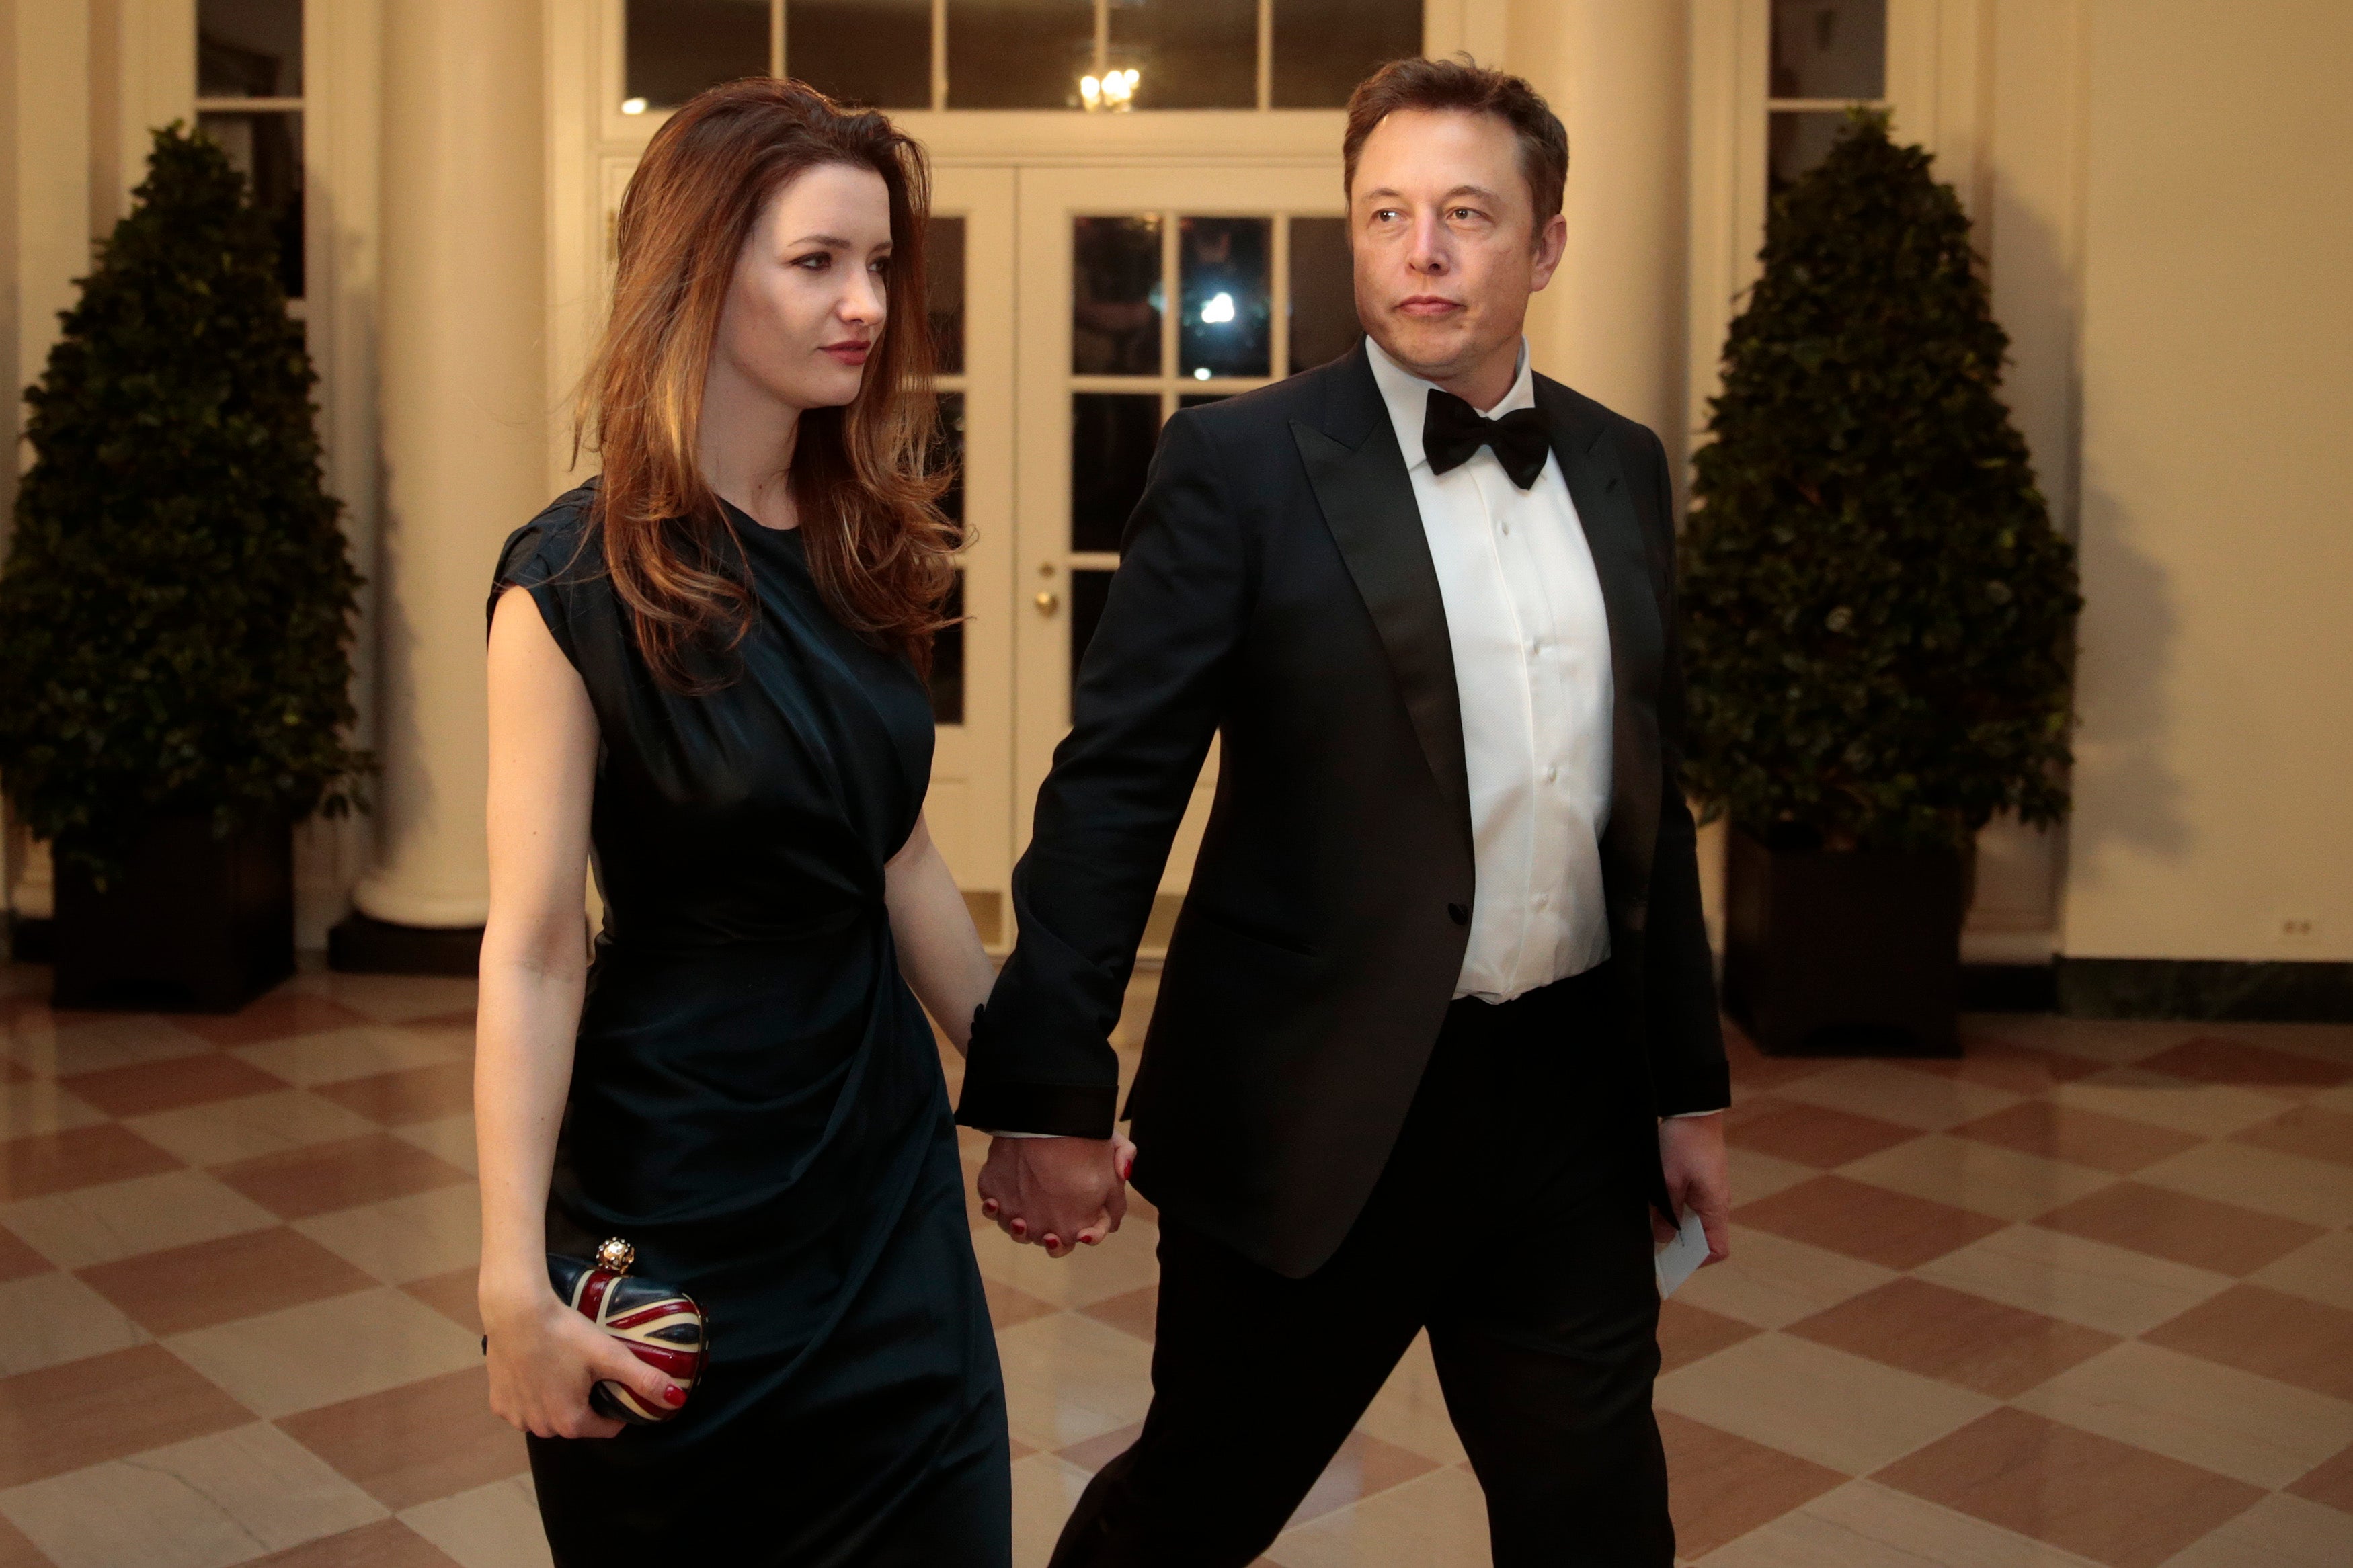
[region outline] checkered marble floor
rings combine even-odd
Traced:
[[[1685,1561],[1715,1568],[2345,1568],[2353,1544],[2353,1026],[2139,1025],[1990,1016],[1971,1020],[1968,1059],[1951,1064],[1788,1062],[1736,1047],[1736,1255],[1667,1303],[1659,1395]],[[249,1562],[314,1568],[491,1568],[544,1563],[519,1438],[486,1413],[472,1297],[476,1233],[469,1092],[472,990],[468,983],[306,973],[232,1018],[51,1013],[40,969],[0,970],[0,1568],[206,1568]],[[1040,1563],[1078,1487],[1130,1437],[1146,1405],[1155,1229],[1145,1206],[1108,1246],[1059,1264],[977,1228],[1007,1374],[1016,1448],[1018,1562]],[[1291,1568],[1484,1563],[1481,1500],[1418,1345],[1266,1560]],[[1143,982],[1122,1033],[1131,1051],[1150,997]]]

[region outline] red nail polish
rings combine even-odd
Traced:
[[[999,1206],[996,1200],[983,1200],[982,1207],[985,1215],[993,1216],[998,1212]]]
[[[686,1399],[685,1392],[674,1384],[666,1384],[663,1395],[665,1403],[674,1408],[682,1406]]]

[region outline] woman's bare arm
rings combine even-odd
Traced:
[[[493,1409],[511,1423],[543,1436],[606,1436],[620,1426],[588,1411],[586,1394],[598,1378],[622,1380],[650,1403],[664,1403],[667,1380],[563,1306],[551,1289],[545,1264],[544,1211],[555,1144],[568,1090],[586,969],[584,893],[598,730],[585,686],[555,643],[526,590],[509,589],[496,607],[489,647],[489,910],[480,963],[475,1098],[482,1223],[480,1303],[490,1342]]]
[[[910,986],[960,1053],[967,1047],[975,1010],[987,1000],[996,978],[961,893],[929,833],[927,822],[920,816],[908,841],[886,866],[886,901],[902,971]]]

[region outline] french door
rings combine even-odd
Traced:
[[[1254,388],[1344,353],[1356,336],[1336,159],[1332,166],[1024,168],[1017,173],[1016,452],[1007,574],[1011,581],[1011,854],[1028,842],[1032,800],[1070,724],[1072,674],[1103,615],[1124,525],[1140,493],[1162,424],[1177,410]],[[1202,774],[1161,887],[1160,929],[1187,886],[1215,779],[1215,752]]]

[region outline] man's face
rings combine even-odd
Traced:
[[[1356,302],[1363,327],[1394,359],[1428,379],[1444,381],[1470,371],[1509,347],[1516,356],[1529,295],[1547,283],[1565,246],[1566,223],[1557,214],[1537,231],[1532,194],[1522,172],[1514,132],[1500,116],[1406,109],[1384,117],[1362,145],[1350,195],[1350,225]]]

